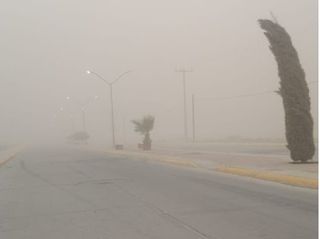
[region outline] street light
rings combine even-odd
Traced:
[[[114,84],[118,81],[124,76],[133,71],[128,71],[124,72],[121,74],[114,80],[110,82],[106,80],[100,75],[97,73],[93,71],[87,70],[86,73],[88,74],[92,74],[94,75],[105,83],[109,86],[110,94],[111,113],[111,118],[112,136],[112,140],[113,146],[115,149],[116,142],[115,137],[115,133],[114,116],[114,112],[113,95],[113,84]]]
[[[71,121],[71,125],[72,127],[71,132],[73,133],[75,129],[74,119],[74,115],[65,110],[65,108],[61,106],[60,108],[59,106],[59,109],[60,113],[58,112],[54,113],[53,116],[54,119],[58,119],[59,114],[61,113],[62,114],[68,115],[67,116]]]
[[[99,98],[96,94],[93,99],[91,98],[90,97],[87,101],[80,103],[82,102],[76,101],[71,101],[75,104],[80,108],[82,115],[82,120],[83,130],[86,132],[87,131],[86,126],[86,120],[85,109],[89,104],[93,100],[97,100]],[[72,99],[69,95],[68,97],[67,95],[66,100],[70,101]]]

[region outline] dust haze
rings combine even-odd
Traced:
[[[313,118],[316,132],[318,128],[317,97],[318,80],[317,43],[317,0],[281,0],[246,1],[234,0],[218,1],[200,0],[170,0],[156,1],[144,0],[130,1],[126,0],[90,1],[35,0],[31,1],[3,0],[0,12],[1,46],[0,83],[1,110],[0,119],[1,144],[56,142],[65,143],[67,136],[77,131],[83,131],[83,116],[86,129],[90,136],[89,144],[111,146],[110,92],[108,85],[93,74],[86,74],[87,70],[95,72],[111,83],[124,72],[131,71],[113,84],[114,120],[116,142],[123,145],[136,144],[142,139],[134,130],[132,120],[141,118],[145,115],[153,115],[155,119],[154,129],[151,133],[153,142],[184,141],[184,111],[182,69],[189,70],[186,74],[187,138],[192,141],[192,94],[194,98],[195,137],[197,142],[234,139],[263,139],[284,141],[284,113],[281,99],[274,91],[280,87],[276,64],[264,35],[257,22],[261,18],[271,18],[270,11],[276,16],[278,22],[286,28],[297,50],[309,84]]]

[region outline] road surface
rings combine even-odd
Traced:
[[[135,160],[121,156],[111,156],[105,153],[75,148],[32,148],[21,153],[14,159],[0,168],[0,238],[7,239],[151,239],[260,239],[286,239],[317,238],[318,228],[317,210],[318,206],[317,191],[299,188],[212,172],[207,172],[200,169],[191,169],[140,160]]]

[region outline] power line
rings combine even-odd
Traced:
[[[270,90],[268,91],[257,92],[255,93],[249,94],[237,95],[233,96],[219,97],[196,97],[201,99],[205,99],[218,100],[216,101],[223,100],[229,100],[238,98],[242,98],[258,96],[270,94],[274,94],[278,92],[274,90]],[[318,81],[308,81],[306,82],[310,84],[314,83],[318,83]]]
[[[250,94],[246,94],[233,96],[221,97],[198,97],[196,98],[204,99],[221,100],[228,100],[237,98],[241,98],[257,96],[269,94],[273,93],[277,93],[274,91],[263,91],[265,92],[261,92]]]

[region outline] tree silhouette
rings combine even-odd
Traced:
[[[298,54],[292,43],[290,36],[283,27],[276,22],[264,19],[257,20],[258,21],[266,36],[270,44],[270,49],[276,60],[278,67],[278,74],[280,78],[280,88],[277,92],[282,98],[285,114],[285,119],[286,137],[291,157],[293,161],[300,161],[304,162],[311,159],[315,152],[315,147],[313,137],[313,122],[310,110],[310,102],[309,89],[305,78],[305,74],[299,60]]]
[[[143,145],[143,149],[146,150],[150,150],[152,141],[150,137],[150,131],[153,129],[154,125],[155,118],[153,116],[149,115],[148,115],[139,120],[132,120],[132,122],[135,126],[135,131],[141,133],[143,136],[144,134]]]

